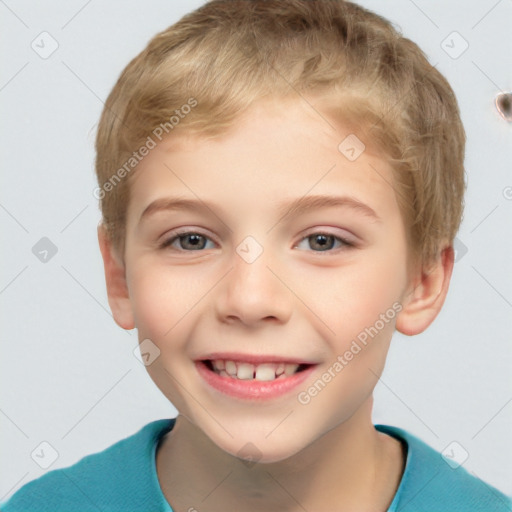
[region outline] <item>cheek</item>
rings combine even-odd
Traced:
[[[147,261],[143,263],[139,262],[131,267],[138,269],[129,276],[130,293],[139,340],[150,339],[160,350],[159,356],[150,364],[146,366],[146,370],[159,389],[180,413],[188,417],[190,413],[189,405],[183,395],[179,383],[186,380],[187,372],[191,371],[190,362],[185,356],[187,334],[191,329],[191,315],[187,315],[197,303],[201,285],[188,275],[154,262],[150,263]]]
[[[373,325],[384,315],[389,319],[393,320],[396,315],[396,309],[400,307],[398,301],[406,282],[405,265],[397,264],[396,258],[380,253],[377,257],[362,261],[349,267],[338,269],[335,275],[331,275],[315,280],[315,287],[307,286],[317,291],[309,294],[312,309],[316,309],[320,317],[335,334],[337,340],[345,340],[354,338],[364,329]]]
[[[330,333],[327,339],[331,349],[331,355],[325,366],[324,372],[318,380],[307,383],[298,399],[301,405],[312,406],[311,413],[324,418],[326,428],[332,428],[349,418],[371,394],[383,370],[389,345],[395,326],[396,315],[402,309],[398,300],[406,277],[405,268],[393,252],[376,251],[374,255],[369,253],[367,259],[359,261],[348,269],[340,269],[336,277],[323,283],[323,293],[319,291],[316,297],[321,298],[319,310],[326,316],[322,318],[336,334]],[[336,410],[332,408],[333,399],[340,405]]]
[[[132,304],[136,325],[141,334],[157,341],[173,335],[181,322],[199,301],[207,289],[205,281],[185,270],[148,262],[140,262],[135,265],[136,270],[130,277],[129,285]]]

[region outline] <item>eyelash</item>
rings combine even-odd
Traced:
[[[316,231],[306,235],[300,240],[298,245],[303,242],[303,241],[315,236],[325,236],[334,238],[335,243],[338,242],[342,245],[337,248],[328,249],[321,251],[316,251],[312,250],[312,252],[319,253],[332,253],[337,252],[340,250],[349,249],[355,247],[355,244],[344,238],[328,232],[320,231]],[[198,235],[210,241],[214,241],[211,238],[198,231],[183,231],[174,234],[169,238],[161,243],[160,249],[169,249],[173,243],[183,237],[190,235]],[[191,250],[173,248],[177,252],[201,252],[205,249]]]

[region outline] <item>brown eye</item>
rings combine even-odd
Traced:
[[[179,251],[199,251],[205,249],[208,242],[212,242],[209,238],[199,233],[193,232],[185,232],[172,237],[163,243],[161,247],[164,248],[168,247],[172,247]]]
[[[309,235],[303,238],[297,246],[298,248],[305,249],[309,249],[315,252],[334,252],[333,249],[340,249],[353,247],[353,244],[347,240],[329,233],[318,232]],[[305,243],[310,247],[300,247],[300,245]]]
[[[184,235],[180,235],[178,238],[181,248],[186,249],[198,250],[204,248],[206,244],[206,239],[202,235],[196,234],[186,234]]]
[[[314,250],[318,250],[322,251],[332,249],[334,246],[335,241],[335,237],[333,235],[317,234],[308,236],[308,238],[310,245]]]

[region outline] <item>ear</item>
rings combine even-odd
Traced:
[[[104,224],[98,225],[98,240],[103,260],[108,298],[109,303],[115,322],[121,327],[128,330],[133,329],[135,326],[128,289],[126,281],[125,267],[114,250],[109,239]]]
[[[412,285],[402,302],[403,308],[397,316],[396,323],[396,329],[403,334],[411,336],[423,332],[433,321],[441,310],[447,294],[454,263],[454,251],[452,245],[443,249],[436,260],[427,270],[423,269],[413,278]]]

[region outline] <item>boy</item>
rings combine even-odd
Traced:
[[[459,468],[453,470],[438,453],[402,429],[371,424],[372,393],[383,367],[394,329],[410,336],[424,331],[438,315],[447,293],[454,260],[452,243],[461,219],[464,187],[464,131],[451,87],[411,41],[400,37],[385,20],[347,1],[232,1],[210,2],[157,36],[125,69],[108,99],[98,128],[96,164],[103,220],[98,229],[110,305],[116,322],[125,329],[137,328],[149,375],[180,412],[176,419],[151,422],[138,433],[66,469],[53,471],[21,488],[2,509],[6,512],[26,510],[308,511],[511,511],[511,502],[498,491]]]

